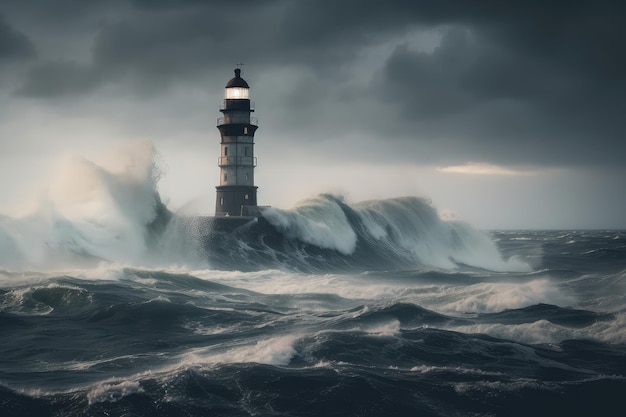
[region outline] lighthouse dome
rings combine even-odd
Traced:
[[[238,87],[243,88],[249,88],[249,86],[246,81],[242,78],[241,77],[241,70],[237,67],[234,71],[235,73],[235,77],[228,81],[227,85],[226,83],[226,88]]]

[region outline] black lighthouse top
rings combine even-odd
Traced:
[[[235,76],[235,77],[228,81],[227,85],[226,83],[226,88],[237,87],[249,88],[249,86],[246,81],[242,78],[241,77],[241,69],[237,68],[234,70]]]

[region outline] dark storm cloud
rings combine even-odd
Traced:
[[[18,59],[22,59],[34,57],[35,53],[35,49],[28,37],[11,27],[2,14],[0,14],[0,63],[1,63],[7,60]]]
[[[115,3],[107,13],[103,13],[106,17],[97,22],[97,30],[93,38],[90,61],[78,64],[74,62],[43,62],[27,75],[24,87],[18,91],[32,96],[53,97],[55,90],[59,95],[89,93],[99,86],[120,82],[129,82],[141,92],[158,93],[164,91],[174,83],[196,83],[199,76],[216,71],[223,73],[241,60],[258,62],[262,66],[263,62],[271,59],[267,49],[281,37],[276,24],[267,24],[280,16],[274,12],[269,2],[226,2],[164,1],[149,2],[137,1],[125,7],[135,6],[128,12]],[[85,29],[78,22],[75,29],[78,35]],[[62,66],[70,66],[63,80]],[[82,15],[90,15],[86,10],[82,10]],[[45,85],[60,83],[60,87]]]
[[[335,67],[351,59],[364,46],[356,42],[360,35],[348,32],[338,33],[323,20],[315,20],[312,24],[307,17],[308,11],[297,9],[298,3],[283,1],[242,1],[238,2],[222,1],[207,2],[189,1],[182,2],[160,1],[156,2],[136,1],[142,18],[121,20],[105,27],[99,35],[94,48],[94,61],[100,66],[122,69],[162,77],[177,77],[212,70],[229,70],[233,63],[241,61],[253,63],[255,67],[264,69],[288,66],[302,66],[314,71],[322,71],[328,67]],[[325,14],[332,15],[334,8],[326,7]]]
[[[388,104],[397,106],[406,120],[412,119],[420,136],[434,138],[462,136],[466,142],[458,144],[467,151],[464,155],[477,158],[486,155],[501,162],[518,163],[531,160],[536,163],[556,161],[583,163],[622,163],[625,150],[621,115],[626,109],[626,29],[621,12],[605,5],[579,2],[561,10],[538,8],[502,12],[485,10],[485,15],[475,20],[459,18],[460,24],[447,32],[438,48],[431,54],[420,53],[402,45],[396,48],[379,75],[377,92]]]
[[[92,2],[65,0],[54,4],[42,1],[10,2],[16,16],[32,16],[39,26],[52,28],[61,21],[64,30],[80,37],[90,29],[94,37],[88,62],[64,58],[64,54],[36,62],[25,74],[19,94],[47,98],[93,94],[99,87],[116,84],[132,86],[138,91],[157,95],[178,84],[196,84],[214,76],[221,87],[224,73],[243,60],[258,74],[287,69],[294,73],[294,80],[275,91],[276,111],[297,122],[301,130],[315,131],[320,125],[333,126],[339,136],[348,130],[361,129],[363,134],[374,132],[387,141],[428,143],[432,152],[404,158],[457,161],[470,159],[501,163],[623,163],[624,145],[622,118],[626,110],[626,7],[623,2],[595,1],[546,2],[542,1],[436,1],[404,0],[286,1],[208,1],[180,0]],[[356,87],[350,83],[361,53],[377,45],[391,43],[371,81]],[[442,34],[441,43],[431,53],[418,50],[403,40],[413,30],[436,29]],[[8,51],[34,51],[27,38],[0,19],[0,34],[11,34]],[[296,96],[306,90],[307,103],[292,107],[293,87],[299,87]],[[323,114],[334,114],[333,121],[322,119]],[[317,112],[319,117],[305,117],[305,112]],[[362,101],[378,104],[364,108]],[[380,114],[392,115],[382,121]]]
[[[413,50],[407,45],[397,46],[374,81],[371,93],[396,110],[399,117],[377,125],[381,134],[431,141],[434,147],[444,146],[457,150],[456,158],[490,159],[502,163],[622,163],[626,147],[622,122],[626,107],[626,6],[621,2],[596,1],[548,2],[529,1],[504,3],[492,1],[470,2],[449,1],[435,2],[408,1],[404,2],[341,2],[341,9],[330,18],[339,34],[349,29],[358,33],[367,30],[391,33],[394,28],[415,26],[440,27],[444,35],[441,43],[431,54]],[[440,160],[456,152],[440,152]]]
[[[17,91],[18,94],[33,97],[55,97],[86,93],[96,88],[100,85],[102,78],[99,71],[95,71],[90,67],[86,67],[74,61],[52,61],[48,62],[43,62],[33,67],[27,72],[25,84]]]

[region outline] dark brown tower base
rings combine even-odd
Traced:
[[[216,186],[217,194],[215,216],[245,216],[256,215],[258,210],[257,205],[257,186]]]

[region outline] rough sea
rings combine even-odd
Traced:
[[[626,388],[626,231],[480,231],[461,221],[441,219],[432,203],[415,196],[350,204],[339,196],[319,195],[303,201],[291,209],[267,208],[264,219],[233,232],[208,230],[197,217],[167,211],[155,193],[156,182],[150,157],[115,168],[104,167],[75,156],[27,214],[0,216],[0,416],[624,416]]]

